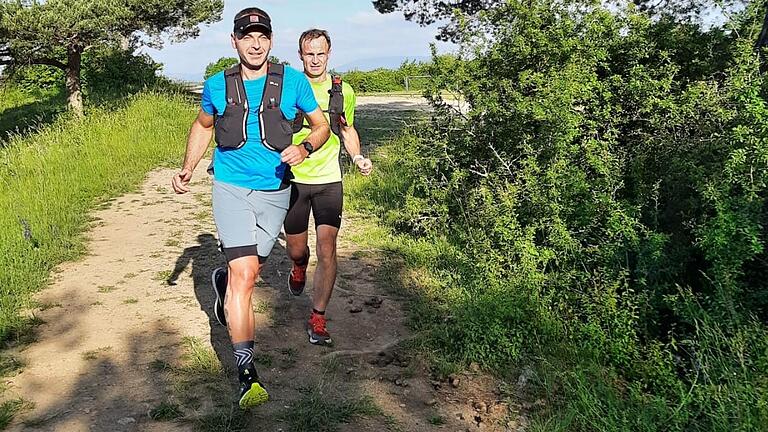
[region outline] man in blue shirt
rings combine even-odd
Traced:
[[[220,242],[228,263],[228,271],[219,274],[227,278],[227,283],[216,284],[217,272],[213,274],[216,297],[215,314],[220,323],[227,324],[238,368],[240,384],[239,405],[244,409],[265,402],[269,397],[258,379],[254,365],[254,320],[251,295],[261,269],[277,238],[289,205],[290,183],[286,177],[288,166],[298,165],[313,151],[321,146],[329,137],[330,129],[322,111],[318,106],[309,82],[301,72],[285,66],[280,108],[285,119],[294,119],[297,109],[308,114],[311,131],[302,146],[290,145],[280,153],[262,143],[259,122],[259,109],[266,82],[269,56],[272,45],[271,19],[262,9],[248,8],[236,14],[231,42],[240,57],[240,72],[248,102],[245,129],[247,138],[243,147],[221,147],[222,134],[218,134],[219,145],[214,153],[213,211]],[[228,105],[224,71],[205,81],[200,111],[190,130],[183,167],[171,180],[176,193],[187,193],[193,171],[202,158],[211,140],[215,127]]]

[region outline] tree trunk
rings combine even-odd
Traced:
[[[760,49],[768,45],[768,11],[767,9],[765,15],[763,24],[762,29],[758,38],[756,45],[757,48]]]
[[[83,102],[80,77],[81,65],[82,51],[78,45],[72,45],[67,48],[68,56],[68,60],[66,70],[66,87],[68,95],[67,99],[69,108],[79,117],[83,117]]]

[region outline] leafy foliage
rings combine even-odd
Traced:
[[[77,114],[82,111],[80,68],[83,53],[102,47],[119,47],[126,51],[140,44],[160,46],[162,34],[169,34],[174,41],[196,35],[199,31],[198,25],[211,23],[219,20],[223,4],[222,0],[130,0],[100,0],[96,1],[74,0],[51,0],[43,2],[24,2],[12,0],[1,0],[0,5],[0,34],[3,38],[0,47],[0,63],[15,65],[44,64],[62,69],[66,74],[66,85],[70,106]]]
[[[204,79],[207,79],[217,73],[227,69],[234,65],[238,64],[239,60],[233,57],[223,57],[215,62],[208,64],[205,70]]]
[[[391,13],[397,10],[402,11],[404,16],[408,20],[413,20],[422,25],[432,24],[439,21],[449,21],[441,26],[438,38],[444,40],[455,40],[458,36],[458,27],[455,21],[449,20],[459,14],[476,16],[481,12],[503,4],[504,0],[460,0],[456,1],[436,0],[423,1],[413,0],[374,0],[373,5],[380,13]]]
[[[500,371],[535,358],[543,379],[541,390],[550,396],[558,410],[540,413],[539,430],[643,430],[704,431],[763,430],[768,421],[768,288],[764,283],[768,270],[765,227],[768,220],[768,141],[766,93],[768,86],[753,47],[764,15],[757,4],[734,16],[726,28],[703,29],[679,18],[651,16],[632,7],[617,10],[579,1],[556,2],[511,0],[478,14],[485,36],[472,27],[459,30],[465,60],[435,57],[427,92],[437,108],[430,127],[406,141],[408,146],[389,153],[402,194],[375,207],[396,230],[436,247],[417,252],[432,274],[432,312],[419,311],[417,325],[432,329],[432,342],[446,357],[461,363],[476,361]],[[461,95],[459,111],[441,97],[446,91]]]
[[[343,80],[350,84],[355,91],[363,93],[378,92],[389,92],[405,90],[405,81],[406,77],[420,76],[426,76],[429,72],[429,64],[412,61],[404,61],[399,68],[394,70],[390,69],[380,68],[370,71],[359,71],[355,70],[342,74]],[[419,90],[423,89],[425,81],[421,80],[412,83],[409,89],[415,89]]]
[[[227,69],[239,63],[239,59],[232,57],[220,57],[216,62],[210,63],[206,67],[204,75],[204,79],[207,79],[212,76],[219,72]],[[276,63],[282,63],[286,65],[290,66],[290,63],[286,61],[282,61],[275,56],[269,56],[269,62]]]

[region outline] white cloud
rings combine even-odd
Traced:
[[[376,11],[362,11],[345,18],[345,21],[351,24],[364,26],[377,25],[399,21],[403,21],[402,17],[395,14],[382,14]]]
[[[429,56],[429,44],[435,42],[436,26],[422,27],[415,23],[406,21],[401,14],[381,14],[374,10],[370,1],[328,0],[321,2],[314,0],[263,0],[259,3],[270,13],[275,31],[272,54],[300,68],[300,62],[296,53],[298,37],[302,31],[312,27],[323,28],[330,32],[333,43],[331,66],[337,66],[369,58],[404,56]],[[207,64],[215,61],[220,57],[236,55],[229,42],[232,16],[241,9],[252,5],[244,0],[227,0],[221,21],[208,27],[203,27],[198,38],[179,44],[167,44],[163,50],[144,50],[164,65],[165,73],[172,76],[189,78],[195,75],[201,76]],[[438,42],[440,51],[450,50],[450,45]]]

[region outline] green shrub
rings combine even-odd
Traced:
[[[204,79],[207,79],[217,73],[227,69],[232,66],[236,65],[240,61],[236,58],[230,57],[223,57],[215,62],[208,64],[205,70]]]
[[[111,46],[87,51],[84,55],[82,61],[81,77],[83,90],[86,95],[102,100],[112,97],[119,97],[138,92],[145,88],[158,84],[161,80],[158,75],[162,65],[152,60],[148,54],[136,55]],[[64,71],[55,67],[44,65],[28,65],[14,68],[7,73],[10,82],[14,87],[29,92],[53,90],[64,91],[65,81]]]
[[[370,205],[394,230],[424,245],[449,243],[449,259],[425,266],[433,278],[423,290],[433,313],[418,312],[416,326],[431,329],[431,342],[443,356],[462,363],[477,361],[503,374],[522,362],[534,361],[542,379],[539,391],[548,392],[554,409],[541,413],[534,427],[540,430],[761,431],[768,422],[767,316],[768,312],[768,256],[765,228],[768,217],[768,107],[766,101],[768,87],[751,40],[738,37],[757,34],[764,15],[754,4],[729,23],[738,32],[716,27],[705,30],[669,17],[654,19],[633,9],[615,10],[578,2],[508,1],[479,16],[486,38],[469,27],[460,34],[467,60],[436,57],[429,67],[428,93],[436,108],[431,125],[405,140],[412,150],[386,152],[400,195],[375,181],[387,193],[369,192]],[[460,95],[468,111],[460,113],[440,97],[446,90]],[[412,245],[397,250],[409,256]]]
[[[355,70],[342,74],[343,80],[350,84],[355,91],[361,93],[390,92],[401,91],[405,90],[405,81],[406,77],[424,76],[428,75],[428,64],[410,61],[406,61],[397,69],[390,69],[380,68],[369,71],[359,71]],[[424,79],[411,79],[409,86],[409,90],[422,90],[425,85]],[[452,56],[444,55],[445,59]]]
[[[157,75],[163,66],[159,63],[155,62],[149,55],[145,54],[134,56],[129,52],[114,48],[105,48],[99,50],[87,52],[83,59],[83,86],[87,97],[103,100],[137,93],[148,87],[152,87],[165,81]]]
[[[13,84],[15,88],[30,92],[45,90],[57,89],[64,90],[64,72],[60,69],[51,66],[43,65],[30,65],[11,70],[9,73],[9,82]]]

